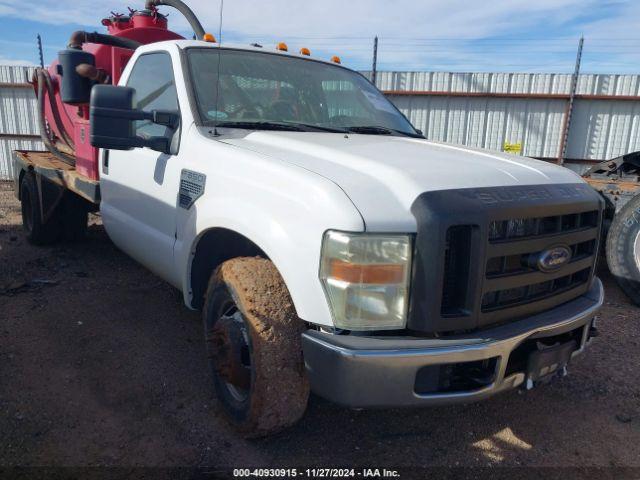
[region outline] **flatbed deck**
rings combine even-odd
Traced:
[[[83,198],[95,204],[99,204],[100,200],[100,186],[98,180],[93,180],[81,175],[76,171],[75,167],[60,160],[54,155],[47,151],[37,151],[17,150],[12,153],[18,167],[27,170],[32,170],[56,184],[77,194]]]

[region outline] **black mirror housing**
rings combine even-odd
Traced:
[[[103,85],[97,85],[91,90],[90,109],[90,141],[92,146],[110,149],[127,150],[134,148],[133,140],[136,140],[133,121],[122,118],[133,112],[133,100],[135,93],[134,88]]]
[[[101,148],[119,150],[130,150],[134,148],[147,147],[163,153],[170,154],[170,140],[165,137],[156,137],[145,139],[135,135],[135,121],[146,120],[175,129],[179,123],[179,115],[174,112],[166,111],[158,111],[146,112],[134,109],[133,104],[135,89],[129,87],[105,85],[97,85],[92,88],[90,106],[90,141],[92,146]]]

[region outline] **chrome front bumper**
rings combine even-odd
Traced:
[[[336,335],[310,330],[302,335],[304,357],[313,392],[327,399],[350,407],[384,407],[434,405],[476,401],[522,385],[526,379],[526,371],[513,371],[508,362],[513,351],[529,340],[552,337],[573,332],[579,340],[572,357],[581,354],[588,344],[593,321],[603,303],[604,291],[600,279],[594,278],[592,286],[585,295],[546,312],[475,334],[443,339],[428,339],[413,337],[400,337]],[[416,377],[421,368],[436,365],[449,365],[495,359],[495,370],[490,383],[483,387],[470,390],[427,393],[416,393]]]

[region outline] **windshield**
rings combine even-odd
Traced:
[[[345,68],[319,62],[273,54],[238,50],[193,48],[187,50],[192,81],[201,118],[205,125],[258,129],[292,129],[304,131],[330,131],[419,136],[413,127],[383,95],[362,76]],[[220,82],[217,86],[218,60],[220,63]]]

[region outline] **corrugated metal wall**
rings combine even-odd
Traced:
[[[500,93],[549,94],[569,94],[572,74],[489,73],[412,72],[377,72],[377,86],[382,90],[429,91]],[[640,91],[640,75],[588,74],[579,75],[576,94],[623,95],[637,95]],[[363,72],[366,76],[370,77],[370,72]]]
[[[431,139],[502,151],[506,144],[521,144],[521,155],[543,158],[556,158],[559,153],[567,99],[552,97],[570,94],[571,74],[463,73],[428,72],[379,72],[376,83],[381,90],[389,92],[416,92],[415,95],[389,95],[389,97],[407,117]],[[579,75],[575,102],[567,146],[566,159],[604,160],[640,149],[640,100],[589,99],[584,96],[615,96],[636,97],[640,96],[640,75]],[[510,94],[547,96],[550,98],[507,98],[491,95]],[[444,92],[454,93],[450,96],[439,94]]]
[[[37,106],[33,89],[15,85],[23,84],[30,79],[34,69],[30,67],[0,66],[0,180],[12,179],[13,167],[11,159],[11,151],[17,149],[27,149],[36,150],[44,148],[41,142],[32,138],[40,133],[37,124]]]
[[[522,145],[522,154],[527,156],[544,157],[556,157],[559,148],[565,101],[556,101],[445,97],[407,97],[403,96],[390,98],[416,127],[422,130],[428,139],[447,142],[495,150],[502,150],[505,143]]]
[[[628,153],[640,150],[640,102],[636,101],[577,100],[574,109],[567,149],[569,158],[610,159]]]

